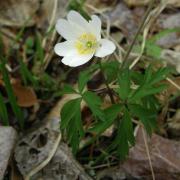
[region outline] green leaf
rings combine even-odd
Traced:
[[[70,0],[68,4],[68,5],[67,9],[70,10],[75,10],[79,12],[85,19],[90,20],[90,17],[84,9],[83,7],[86,0]]]
[[[78,99],[74,99],[69,101],[65,104],[64,105],[61,111],[61,129],[65,129],[68,125],[70,121],[74,116],[78,110],[78,106],[81,101],[81,98],[76,98]]]
[[[119,87],[118,92],[121,99],[126,100],[128,97],[131,89],[130,88],[130,76],[129,69],[127,68],[125,69],[120,73],[119,72],[118,79]]]
[[[102,103],[101,99],[94,93],[89,91],[86,91],[83,95],[83,97],[84,101],[85,101],[95,117],[99,117],[98,118],[103,121],[105,120],[105,116],[103,111],[102,111],[100,107]]]
[[[161,57],[162,48],[157,45],[154,43],[147,41],[146,42],[146,47],[145,45],[146,50],[145,48],[146,52],[147,55],[155,58],[158,59]]]
[[[129,104],[128,106],[133,116],[138,117],[141,122],[143,123],[145,128],[149,135],[151,135],[153,130],[157,129],[156,117],[157,117],[156,113],[153,111],[145,108],[138,104]]]
[[[119,126],[117,136],[115,141],[117,142],[117,155],[121,158],[119,159],[124,160],[127,156],[129,152],[129,145],[130,145],[134,146],[135,144],[135,139],[133,133],[133,127],[130,115],[127,109],[125,107],[124,112],[124,114]]]
[[[135,83],[139,85],[142,84],[143,80],[144,82],[144,78],[143,74],[142,74],[139,72],[131,71],[130,74],[132,79]]]
[[[166,68],[161,68],[155,72],[154,73],[151,66],[149,66],[145,72],[144,79],[140,85],[131,95],[129,99],[129,102],[135,102],[147,96],[159,93],[168,87],[164,84],[157,85],[155,84],[160,82],[158,81],[160,81],[166,78],[166,77],[169,72],[170,71]]]
[[[152,85],[159,82],[160,81],[166,78],[167,76],[170,72],[169,68],[160,68],[158,71],[153,73],[151,79],[149,83]]]
[[[32,37],[28,37],[25,42],[26,49],[26,53],[29,54],[33,54],[34,52],[33,48],[34,44],[34,38]]]
[[[149,88],[147,87],[142,86],[136,90],[132,96],[131,97],[129,101],[130,102],[134,102],[139,100],[147,96],[159,93],[166,89],[167,87],[167,85],[163,84],[161,85],[160,85],[156,87],[154,86]]]
[[[118,74],[119,68],[119,62],[115,61],[112,61],[108,62],[102,63],[102,67],[105,74],[106,80],[107,78],[108,83],[113,82],[111,81],[116,80]]]
[[[150,79],[151,80],[153,72],[152,67],[152,65],[149,65],[146,70],[145,73],[144,77],[144,81],[141,83],[145,84],[149,84]]]
[[[153,95],[149,95],[151,96],[146,96],[146,97],[142,99],[142,104],[144,108],[150,109],[155,112],[159,110],[160,106],[160,103],[159,103],[157,98]]]
[[[44,51],[42,45],[42,38],[38,32],[36,35],[36,59],[38,62],[39,60],[41,64],[43,64],[44,58]]]
[[[81,72],[79,75],[78,84],[78,88],[80,92],[82,92],[87,83],[90,79],[90,73],[88,71],[84,71],[85,72]]]
[[[3,56],[3,50],[4,46],[2,37],[2,33],[0,31],[0,51],[2,54]]]
[[[4,100],[0,92],[0,116],[2,120],[3,124],[3,125],[8,126],[9,125],[8,116],[6,105],[5,106]]]
[[[25,63],[20,59],[19,60],[20,66],[20,70],[23,80],[24,84],[27,85],[29,81],[30,82],[32,83],[34,87],[37,87],[38,86],[38,82],[37,81],[31,72],[27,67]]]
[[[5,66],[6,61],[2,56],[1,58],[0,69],[2,73],[3,77],[4,85],[5,83],[5,88],[7,92],[10,103],[14,113],[16,116],[21,127],[22,129],[24,125],[24,119],[23,114],[16,101],[16,98],[13,92],[13,91],[10,81],[8,73]]]
[[[61,113],[61,124],[60,126],[62,130],[66,130],[67,138],[69,143],[72,148],[73,153],[76,154],[77,151],[79,147],[79,143],[81,139],[84,135],[84,132],[81,117],[81,98],[77,98],[67,102],[63,107]]]
[[[105,121],[100,121],[95,124],[94,125],[89,131],[97,134],[97,135],[101,134],[108,128],[112,125],[114,121],[117,117],[119,113],[120,113],[122,109],[122,105],[118,104],[115,104],[108,108],[104,111],[105,115]]]
[[[74,87],[70,86],[72,85],[64,84],[64,86],[62,90],[61,90],[59,94],[63,95],[64,94],[77,94],[76,90],[72,88]]]

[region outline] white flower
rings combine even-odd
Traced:
[[[91,15],[91,19],[89,22],[82,17],[78,12],[74,11],[70,11],[67,16],[67,20],[63,19],[58,20],[56,25],[56,29],[58,32],[66,41],[61,43],[56,44],[54,49],[56,54],[60,56],[63,56],[62,63],[69,66],[74,67],[79,66],[88,62],[93,56],[100,57],[102,57],[101,58],[113,53],[116,47],[115,46],[113,42],[107,39],[102,39],[101,36],[101,21],[99,17],[95,15]]]

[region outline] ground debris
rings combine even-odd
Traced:
[[[180,109],[178,109],[175,114],[172,118],[168,119],[168,131],[170,135],[179,139],[180,139]]]
[[[7,167],[8,163],[9,160],[14,146],[17,138],[17,134],[15,130],[11,127],[0,127],[0,180],[2,180],[4,176],[5,171]]]
[[[54,143],[55,143],[56,139],[58,136],[59,132],[52,128],[50,126],[56,123],[56,125],[54,126],[58,127],[59,119],[52,119],[50,125],[48,124],[39,128],[38,128],[34,131],[29,133],[26,135],[21,139],[19,141],[16,146],[15,151],[15,159],[17,163],[17,165],[20,171],[23,176],[27,175],[28,173],[42,162],[48,157],[48,155],[52,148]]]
[[[31,26],[35,23],[34,19],[30,19],[31,16],[37,11],[39,7],[39,3],[36,3],[39,1],[34,0],[30,1],[14,0],[9,0],[5,1],[0,1],[0,24],[8,26],[13,26],[18,27],[23,26],[26,21],[29,20],[26,24],[26,26]]]
[[[180,143],[176,141],[166,139],[156,134],[153,134],[150,140],[147,136],[148,147],[149,146],[150,155],[156,179],[161,180],[179,180],[180,178]],[[99,174],[99,179],[103,179],[103,177],[112,177],[113,180],[121,180],[120,175],[118,174],[120,174],[127,178],[132,177],[136,179],[141,179],[150,180],[152,179],[150,167],[148,158],[144,142],[142,132],[142,130],[139,130],[137,135],[135,147],[130,150],[129,158],[122,164],[117,167],[110,170],[105,170]]]
[[[57,17],[61,17],[63,16],[65,12],[65,8],[67,7],[67,1],[63,0],[59,1],[58,2],[56,6],[55,1],[43,0],[25,0],[27,1],[21,0],[7,0],[5,1],[0,1],[0,24],[5,26],[16,27],[32,26],[36,24],[39,28],[39,26],[43,26],[43,28],[47,28],[47,25],[50,23],[52,14],[54,9],[57,8],[57,12],[55,15],[55,19],[57,19]]]
[[[152,1],[150,0],[137,0],[139,1],[135,0],[123,0],[130,6],[142,6],[147,5]],[[168,5],[172,7],[180,7],[180,1],[178,0],[168,0]]]
[[[60,120],[60,112],[63,104],[69,100],[77,97],[77,95],[66,96],[57,103],[47,116],[44,125],[41,124],[40,127],[34,127],[34,130],[33,130],[22,137],[19,141],[16,146],[15,153],[15,159],[17,163],[17,166],[22,175],[25,177],[31,172],[39,166],[48,159],[49,155],[54,147],[54,145],[59,135],[61,134],[59,126]],[[57,149],[53,157],[47,165],[42,167],[42,169],[38,171],[38,173],[34,175],[34,179],[36,180],[37,178],[42,176],[43,178],[48,180],[63,179],[71,180],[78,179],[87,180],[91,179],[84,171],[82,167],[76,162],[66,144],[61,143]]]
[[[41,171],[33,177],[32,176],[32,180],[40,179],[53,180],[79,180],[91,180],[91,179],[85,172],[81,166],[75,160],[66,144],[62,143],[61,143],[57,150],[56,154],[54,156],[48,165]]]
[[[135,21],[132,11],[126,6],[126,4],[120,1],[115,7],[113,10],[113,11],[108,12],[107,15],[108,16],[112,26],[114,26],[122,30],[124,34],[128,37],[128,36],[132,37],[136,32],[138,27],[136,22]]]

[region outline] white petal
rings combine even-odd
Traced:
[[[57,55],[62,56],[70,56],[76,53],[76,49],[74,47],[74,42],[70,41],[64,41],[66,42],[59,43],[55,45],[54,50]]]
[[[72,67],[76,67],[84,64],[88,62],[93,56],[93,54],[85,55],[80,55],[82,56],[75,54],[77,55],[71,56],[67,56],[62,59],[62,63],[64,63],[64,64]]]
[[[100,46],[97,50],[95,54],[95,56],[100,57],[104,57],[113,53],[116,48],[113,42],[107,39],[101,39],[100,42]]]
[[[78,28],[72,26],[72,24],[70,24],[67,20],[61,19],[60,18],[57,22],[56,27],[56,29],[60,35],[64,38],[68,40],[76,39],[80,34],[79,29],[76,29]]]
[[[92,15],[91,18],[92,19],[89,23],[90,26],[93,32],[96,36],[97,40],[100,40],[101,36],[101,20],[98,16],[94,15]]]
[[[88,29],[88,23],[85,18],[82,17],[84,16],[82,16],[77,12],[73,10],[72,10],[68,13],[67,18],[68,20],[71,24],[79,26],[79,28],[83,29],[84,30]]]

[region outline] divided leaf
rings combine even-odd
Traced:
[[[98,135],[102,133],[113,124],[114,120],[116,119],[118,115],[121,111],[122,109],[122,105],[118,104],[115,104],[108,108],[104,111],[105,115],[105,121],[100,121],[95,124],[94,127],[93,127],[88,131],[96,133]]]
[[[83,95],[83,97],[84,101],[85,101],[95,117],[97,117],[101,120],[104,121],[105,119],[105,115],[103,111],[102,112],[100,105],[101,107],[102,102],[100,98],[101,97],[98,97],[95,93],[88,91],[86,91]]]
[[[78,110],[78,105],[80,104],[81,100],[81,98],[76,98],[78,99],[74,99],[69,101],[65,104],[64,105],[61,111],[61,129],[65,129],[69,124],[70,120],[74,117]]]
[[[63,94],[61,95],[66,94],[77,94],[76,90],[70,85],[66,84],[64,84],[64,86],[62,90],[61,89],[60,94]]]
[[[115,61],[112,61],[108,62],[102,63],[102,67],[108,82],[109,83],[113,81],[114,80],[116,80],[119,70],[119,62]]]
[[[131,90],[130,87],[130,76],[129,69],[127,68],[125,69],[120,73],[119,72],[118,79],[119,87],[118,92],[121,99],[126,100],[128,97]]]
[[[145,128],[149,135],[151,135],[153,130],[157,128],[156,117],[156,113],[153,111],[145,108],[138,104],[129,104],[128,106],[133,116],[138,117],[141,122],[143,123]]]
[[[119,126],[116,139],[115,140],[117,144],[117,155],[121,158],[119,159],[124,160],[127,156],[129,152],[129,149],[130,145],[134,146],[135,144],[135,139],[133,133],[133,127],[130,115],[127,109],[125,107],[124,112],[124,114]]]
[[[165,79],[165,78],[169,72],[170,71],[166,68],[160,68],[158,71],[154,72],[153,73],[152,68],[150,65],[145,72],[145,74],[144,79],[138,88],[134,91],[129,99],[129,102],[134,102],[138,101],[147,96],[156,94],[161,92],[168,87],[164,84],[159,84],[157,85],[161,80]]]
[[[84,71],[85,72],[81,72],[79,75],[78,84],[78,88],[80,92],[82,92],[87,83],[90,79],[90,73],[88,71]]]
[[[76,153],[79,147],[79,143],[83,136],[84,136],[84,132],[82,123],[81,118],[81,98],[77,98],[67,102],[63,107],[61,113],[61,126],[60,124],[61,130],[66,130],[65,133],[66,131],[68,141],[72,148],[74,154]]]

